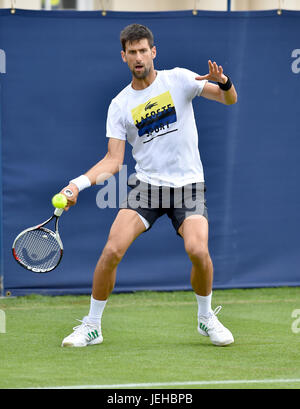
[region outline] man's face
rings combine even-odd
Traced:
[[[127,42],[125,52],[121,51],[122,58],[125,63],[127,63],[129,68],[136,79],[145,79],[149,74],[152,68],[154,70],[153,61],[156,55],[156,48],[153,46],[151,49],[147,39],[143,39],[132,43]]]

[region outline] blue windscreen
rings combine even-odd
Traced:
[[[238,104],[229,107],[201,98],[194,99],[194,108],[199,137],[199,148],[204,167],[207,190],[207,201],[210,224],[210,251],[214,265],[214,288],[234,288],[290,285],[300,285],[300,253],[299,249],[300,197],[298,180],[300,173],[300,12],[285,11],[279,16],[276,11],[258,12],[192,12],[134,13],[108,12],[104,17],[100,12],[46,11],[17,10],[14,15],[8,10],[0,10],[0,46],[1,68],[5,57],[5,69],[0,72],[1,121],[2,234],[2,272],[4,290],[16,295],[32,293],[55,294],[90,293],[94,268],[106,242],[110,227],[117,213],[117,208],[99,209],[96,198],[103,186],[97,186],[81,192],[77,205],[61,217],[60,229],[65,251],[63,259],[58,268],[49,274],[41,275],[28,272],[14,261],[11,254],[12,241],[19,232],[48,218],[52,212],[51,197],[67,184],[69,180],[85,172],[103,157],[107,152],[106,119],[109,103],[131,80],[130,72],[121,59],[119,33],[126,25],[136,22],[147,25],[154,33],[157,52],[155,67],[159,70],[184,67],[200,74],[207,74],[209,59],[217,61],[235,84],[239,97]],[[141,235],[132,245],[119,265],[115,291],[190,289],[190,261],[184,250],[183,240],[177,236],[169,219],[163,215],[148,232]],[[129,176],[135,171],[130,147],[127,143],[125,162]]]

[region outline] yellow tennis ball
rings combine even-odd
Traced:
[[[67,205],[67,199],[65,195],[61,194],[56,194],[52,199],[52,205],[56,208],[65,208]]]

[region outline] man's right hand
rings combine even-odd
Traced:
[[[66,196],[68,202],[67,207],[63,210],[68,211],[70,207],[75,205],[77,202],[78,197],[79,193],[79,189],[78,188],[74,183],[70,183],[70,184],[62,189],[60,193]],[[71,194],[72,192],[72,196]]]

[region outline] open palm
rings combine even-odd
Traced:
[[[210,59],[208,62],[209,69],[209,73],[203,76],[200,76],[196,77],[196,80],[208,80],[216,82],[221,82],[227,81],[227,77],[223,74],[223,68],[222,66],[218,66],[216,62],[211,63],[213,62]]]

